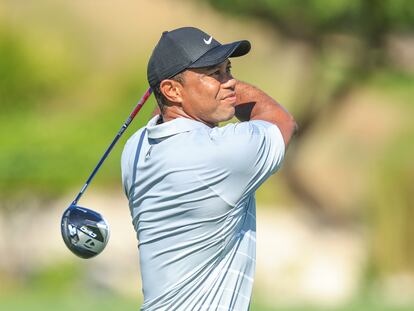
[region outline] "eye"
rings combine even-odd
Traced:
[[[226,71],[227,73],[231,73],[231,68],[233,67],[229,66],[226,68]]]
[[[213,76],[220,75],[220,70],[217,70],[213,71],[213,72],[209,74],[209,76]]]

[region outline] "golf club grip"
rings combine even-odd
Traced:
[[[101,166],[119,139],[132,121],[150,96],[152,92],[151,88],[148,88],[147,90],[139,101],[134,109],[130,115],[122,126],[110,145],[109,146],[89,177],[72,203],[71,205],[76,205],[79,200],[87,188]]]

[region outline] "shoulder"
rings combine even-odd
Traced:
[[[259,161],[266,159],[278,158],[279,159],[284,157],[285,147],[282,134],[277,126],[269,122],[260,120],[251,121],[229,124],[223,127],[211,129],[210,138],[217,150],[216,155],[217,159],[229,166],[240,165],[245,168],[246,165],[253,165]]]
[[[144,127],[135,132],[127,141],[124,146],[122,153],[121,160],[121,165],[124,166],[129,162],[131,158],[135,156],[135,154],[139,140],[142,134],[145,129],[145,127]]]
[[[251,144],[258,143],[265,141],[275,142],[276,143],[283,142],[283,138],[279,129],[277,126],[269,122],[260,120],[255,120],[253,121],[241,122],[227,125],[223,127],[217,127],[211,130],[210,135],[212,140],[219,142],[222,141],[235,147],[246,147]]]
[[[124,151],[126,151],[130,149],[133,145],[137,145],[139,140],[142,133],[146,128],[144,127],[137,131],[129,138],[128,139],[124,146]]]
[[[226,126],[220,127],[216,127],[212,129],[212,134],[216,133],[220,135],[263,135],[267,132],[271,133],[273,131],[280,131],[278,127],[272,123],[266,121],[260,120],[252,120],[254,121],[249,121],[234,123],[227,124]]]

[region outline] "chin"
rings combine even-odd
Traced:
[[[230,109],[230,110],[226,119],[226,121],[231,120],[235,115],[235,108],[232,106]]]
[[[222,116],[222,118],[220,118],[219,122],[225,122],[231,120],[234,116],[235,115],[234,110],[232,113],[228,113]]]
[[[210,123],[213,124],[217,124],[231,120],[235,115],[235,108],[233,107],[229,107],[228,109],[224,109],[219,112],[221,113],[218,113],[212,118]]]

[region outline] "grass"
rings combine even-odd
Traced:
[[[92,310],[107,311],[117,310],[128,311],[139,310],[141,303],[138,299],[127,298],[110,292],[97,292],[93,290],[85,290],[52,291],[50,292],[43,289],[23,289],[19,291],[6,292],[2,291],[0,294],[0,310],[17,311],[50,311],[54,310],[65,311],[88,311]],[[266,306],[254,299],[249,311],[406,311],[413,310],[413,306],[398,307],[388,306],[375,301],[366,300],[353,303],[343,307],[335,308],[322,308],[306,306],[290,307],[276,307]]]
[[[30,274],[27,278],[21,279],[20,283],[14,278],[7,281],[7,277],[0,285],[0,310],[15,311],[73,311],[89,311],[93,310],[106,311],[125,311],[140,310],[142,295],[137,290],[136,297],[126,296],[121,295],[108,288],[102,287],[92,282],[86,277],[85,267],[77,265],[72,262],[65,262],[46,267]],[[294,307],[282,306],[272,306],[266,303],[260,296],[260,289],[256,287],[253,297],[250,311],[405,311],[414,310],[414,306],[397,307],[384,304],[378,296],[366,295],[362,298],[345,306],[336,308],[323,308],[314,306],[298,305]],[[279,299],[275,295],[275,302]]]
[[[50,294],[46,292],[24,290],[17,293],[13,293],[6,296],[4,294],[0,295],[0,310],[17,311],[25,311],[29,310],[34,311],[46,311],[50,310],[69,311],[75,310],[80,311],[100,310],[101,311],[122,310],[126,311],[131,310],[138,310],[139,302],[129,298],[125,298],[111,294],[89,294],[85,291],[73,292],[63,292]]]

